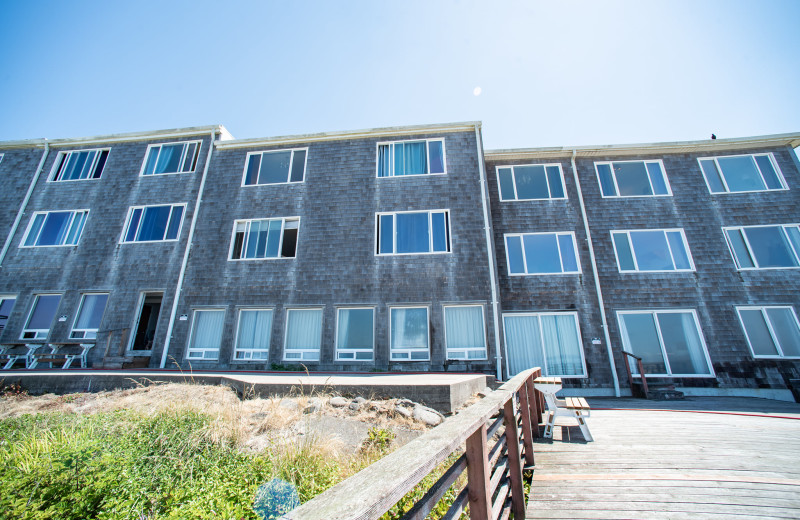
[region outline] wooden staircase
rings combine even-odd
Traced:
[[[105,350],[102,363],[102,368],[112,369],[148,368],[150,361],[150,356],[136,356],[129,352],[126,352],[129,329],[124,327],[123,329],[114,329],[101,332],[107,333]]]
[[[646,375],[641,358],[629,352],[621,351],[626,355],[625,364],[627,374],[633,398],[638,397],[646,399],[661,400],[684,399],[684,394],[676,389],[672,383],[652,383],[648,384]],[[634,380],[630,364],[633,359],[638,369],[639,380]]]

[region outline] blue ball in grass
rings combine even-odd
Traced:
[[[277,520],[282,516],[300,505],[299,495],[295,486],[289,482],[276,478],[260,485],[255,494],[253,508],[255,512],[261,520]]]

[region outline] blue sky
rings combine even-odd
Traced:
[[[400,125],[482,120],[485,148],[503,148],[644,142],[731,137],[800,131],[800,70],[795,59],[800,48],[800,1],[569,1],[550,2],[462,1],[211,2],[207,1],[4,1],[0,7],[0,140],[70,137],[223,123],[237,139]]]

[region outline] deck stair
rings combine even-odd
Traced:
[[[685,399],[683,392],[676,390],[673,383],[670,382],[660,383],[647,380],[647,375],[644,370],[643,364],[641,358],[629,352],[623,351],[625,358],[625,365],[631,390],[633,397],[656,400],[670,400]],[[630,363],[635,363],[639,377],[634,379]]]
[[[102,362],[102,368],[111,369],[121,369],[144,368],[149,367],[150,360],[150,356],[136,356],[130,352],[126,352],[127,346],[127,341],[129,329],[128,328],[100,331],[106,335],[106,342],[105,350]]]

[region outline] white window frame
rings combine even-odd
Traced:
[[[582,268],[579,255],[575,233],[570,231],[568,232],[555,231],[551,232],[519,233],[512,233],[504,234],[504,242],[506,257],[507,275],[516,277],[523,276],[556,276],[582,274]],[[550,273],[528,272],[528,267],[524,244],[524,237],[533,235],[554,235],[556,239],[562,271],[557,273]],[[510,259],[507,239],[510,237],[520,237],[522,248],[523,262],[526,273],[511,273],[510,268]],[[570,236],[572,240],[577,268],[577,271],[564,271],[564,261],[558,240],[558,236]]]
[[[452,254],[452,245],[451,218],[449,209],[435,209],[431,210],[426,210],[383,212],[377,212],[375,220],[375,242],[373,246],[373,250],[376,256],[397,256],[420,255],[431,255]],[[428,213],[429,248],[428,252],[396,253],[397,247],[397,232],[396,215],[401,214],[418,214],[421,213]],[[445,213],[447,251],[433,251],[433,230],[432,213]],[[393,237],[393,253],[379,253],[380,241],[380,216],[393,215],[393,221],[392,229]]]
[[[92,181],[98,181],[102,178],[102,174],[107,163],[111,148],[98,148],[94,149],[84,149],[59,151],[51,169],[47,182],[69,182]],[[89,170],[91,176],[81,179],[56,179],[61,169],[66,165],[73,153],[81,153],[83,152],[96,152]],[[102,152],[108,152],[106,156],[106,161],[104,162],[100,177],[94,178],[95,171],[97,167]]]
[[[629,353],[634,354],[626,334],[622,334],[622,316],[628,314],[648,314],[652,315],[656,326],[656,330],[662,354],[667,373],[663,374],[657,374],[647,373],[646,376],[654,377],[705,378],[715,378],[716,376],[702,328],[697,313],[695,309],[649,309],[645,310],[624,310],[616,311],[617,319],[623,350]],[[709,374],[680,374],[672,373],[663,338],[661,328],[657,315],[658,313],[665,314],[681,314],[690,313],[693,317],[696,328],[702,345],[704,357],[710,372]],[[634,369],[631,369],[631,376],[641,378],[641,374],[634,373]]]
[[[9,293],[8,294],[4,293],[0,293],[0,305],[5,301],[10,300],[14,300],[14,304],[12,306],[12,312],[16,307],[18,299],[18,295]],[[11,314],[6,317],[6,326],[10,320]],[[4,328],[0,328],[0,336],[4,332]]]
[[[443,315],[446,359],[451,360],[455,360],[467,362],[480,361],[484,361],[488,359],[488,345],[486,331],[485,306],[481,304],[446,304],[442,306],[443,308]],[[464,307],[475,307],[481,309],[481,325],[483,333],[483,349],[474,348],[456,347],[450,348],[447,337],[447,308],[462,308]],[[476,358],[470,358],[468,352],[481,352],[484,357]],[[453,354],[459,354],[463,353],[464,357],[453,357]]]
[[[376,315],[374,306],[355,306],[343,306],[335,308],[336,314],[335,344],[336,362],[353,362],[357,363],[368,362],[374,362],[375,358],[376,326],[375,319]],[[369,309],[372,313],[372,349],[348,348],[344,348],[340,347],[338,339],[340,310],[366,310]],[[371,356],[369,359],[357,359],[358,353],[369,352]],[[352,354],[353,358],[342,358],[340,354]]]
[[[707,157],[698,157],[697,160],[699,168],[710,194],[715,195],[746,193],[760,193],[768,191],[785,191],[789,190],[786,180],[773,154],[770,152],[768,153],[742,154]],[[766,188],[761,190],[731,191],[724,173],[718,161],[721,158],[733,158],[736,157],[751,157]],[[782,188],[773,189],[769,188],[759,165],[754,158],[758,156],[766,156],[774,168]],[[713,192],[702,166],[702,160],[713,160],[720,175],[725,191],[719,192]]]
[[[272,344],[272,333],[274,329],[276,312],[274,307],[238,307],[237,318],[234,340],[234,347],[232,357],[232,363],[248,363],[253,362],[268,363]],[[270,339],[269,344],[266,350],[262,349],[240,348],[238,343],[241,324],[242,311],[268,311],[272,312],[272,323],[270,329]],[[253,358],[253,353],[267,352],[267,358]],[[237,355],[239,352],[250,355],[243,358],[238,358]]]
[[[81,301],[80,299],[78,310],[75,315],[69,335],[69,339],[95,339],[100,328],[92,329],[81,329],[75,328],[80,317],[85,302],[86,296],[97,295],[97,296],[104,295],[108,296],[110,299],[110,293],[100,291],[98,292],[87,292],[81,294]],[[108,304],[108,298],[103,310],[103,316]],[[84,334],[80,336],[75,336],[76,332]]]
[[[129,207],[119,242],[121,244],[155,243],[166,242],[176,242],[180,240],[183,224],[186,217],[187,203],[166,203],[162,204],[140,205]],[[144,212],[147,208],[160,207],[163,206],[170,206],[170,215],[165,228],[165,237],[169,229],[172,218],[172,212],[174,208],[180,206],[184,208],[181,214],[181,222],[177,230],[176,238],[172,239],[150,240],[144,241],[138,240],[126,241],[125,238],[128,233],[131,220],[134,211],[138,209],[142,209],[142,216],[144,216]],[[142,220],[140,217],[137,227],[136,236],[138,236],[141,229]]]
[[[284,335],[282,361],[300,363],[309,362],[313,362],[317,363],[321,361],[322,345],[322,337],[324,334],[324,307],[287,307],[284,325]],[[291,353],[299,353],[300,357],[287,358],[287,352],[289,318],[291,311],[308,311],[315,310],[321,313],[321,322],[319,343],[319,347],[316,349],[302,348],[304,349],[292,349]],[[307,353],[311,356],[306,357]]]
[[[290,148],[271,150],[257,151],[247,153],[242,176],[241,187],[246,187],[271,186],[290,184],[303,184],[305,181],[305,177],[307,170],[307,165],[309,153],[309,147],[303,148]],[[290,160],[286,182],[260,184],[257,182],[254,184],[246,184],[247,174],[251,156],[278,153],[283,152],[291,152]],[[291,181],[291,175],[296,153],[300,151],[305,151],[303,167],[303,180],[299,181]],[[259,169],[256,175],[256,182],[260,174],[260,170],[263,164],[263,158],[259,165]]]
[[[376,143],[375,177],[379,179],[403,178],[408,177],[414,178],[424,176],[447,175],[448,170],[447,165],[447,155],[444,138],[427,138],[423,139],[410,139],[404,140],[382,141]],[[399,143],[408,143],[423,142],[424,140],[426,148],[427,171],[422,174],[417,174],[397,175],[395,171],[394,150],[394,144]],[[430,173],[430,167],[431,161],[429,144],[433,141],[437,141],[441,143],[442,151],[443,172],[439,173]],[[383,177],[379,177],[380,157],[380,146],[389,146],[390,152],[390,175]]]
[[[192,320],[190,326],[190,332],[187,345],[186,356],[186,360],[203,361],[218,361],[222,344],[215,348],[192,347],[192,341],[194,336],[197,314],[201,312],[223,312],[223,332],[220,340],[221,344],[224,336],[224,326],[227,312],[227,308],[223,307],[211,307],[195,308],[192,313]],[[211,358],[204,357],[205,352],[215,352],[217,357]],[[200,352],[200,357],[196,354]]]
[[[430,326],[431,313],[429,305],[388,305],[388,311],[389,349],[389,362],[430,362],[431,356],[431,349]],[[401,308],[410,309],[425,309],[427,317],[427,325],[426,329],[427,335],[427,349],[425,350],[427,357],[423,359],[411,359],[411,352],[422,352],[422,349],[411,349],[407,348],[397,349],[393,348],[392,342],[393,334],[391,323],[392,310]],[[395,354],[407,354],[408,358],[396,358]]]
[[[246,223],[245,238],[242,244],[242,250],[246,251],[249,238],[249,231],[252,222],[269,221],[281,221],[280,239],[278,247],[279,254],[282,249],[287,221],[297,221],[297,240],[299,244],[299,230],[301,217],[297,216],[290,217],[259,218],[251,219],[243,219],[235,220],[233,226],[229,249],[228,261],[254,261],[277,260],[292,260],[296,258],[297,254],[297,243],[294,257],[284,257],[279,255],[275,257],[251,258],[233,258],[237,228],[240,223]]]
[[[32,214],[25,232],[18,248],[43,248],[66,247],[76,247],[78,246],[87,222],[90,211],[89,209],[77,209],[73,210],[63,210],[37,211]],[[70,244],[38,245],[24,245],[28,240],[37,216],[42,214],[47,215],[51,213],[62,213],[69,212],[71,213],[67,226],[68,231],[73,224],[78,214],[85,213],[85,217],[79,232],[75,244]],[[39,230],[36,239],[38,241],[45,223]],[[66,240],[68,233],[64,237]],[[44,218],[46,223],[47,217]]]
[[[200,153],[202,145],[202,140],[192,140],[188,141],[183,141],[156,143],[148,145],[140,171],[139,177],[155,177],[167,175],[174,175],[195,173],[197,169],[197,165],[200,161]],[[160,156],[161,147],[165,146],[180,145],[184,145],[179,163],[179,168],[183,167],[190,144],[196,144],[195,152],[195,156],[192,163],[192,169],[187,171],[181,171],[171,172],[144,174],[147,165],[151,150],[157,147],[159,148],[158,153]],[[156,165],[158,160],[156,156]]]
[[[496,176],[499,201],[504,202],[533,201],[562,200],[567,200],[567,194],[562,166],[560,163],[544,163],[540,164],[501,165],[496,167]],[[546,175],[546,169],[549,167],[558,167],[562,191],[564,195],[561,197],[555,197],[549,196],[545,198],[529,198],[524,199],[518,197],[516,175],[515,169],[521,167],[528,167],[530,166],[541,166],[545,168],[545,173],[549,195],[552,191],[548,178]],[[514,190],[514,199],[503,199],[500,184],[500,169],[511,169],[512,173],[513,186]]]
[[[673,195],[665,167],[661,159],[642,159],[638,160],[628,160],[598,161],[594,162],[594,166],[600,192],[602,198],[616,199],[623,198],[640,198],[671,197]],[[618,186],[617,175],[612,164],[619,164],[621,163],[642,163],[647,173],[648,182],[653,193],[652,195],[620,195],[619,184]],[[665,185],[667,190],[667,194],[655,194],[655,190],[647,168],[647,163],[658,163],[660,166]],[[598,165],[609,165],[612,174],[612,178],[617,195],[604,195]]]
[[[731,254],[734,264],[738,271],[769,270],[800,269],[800,251],[796,250],[785,229],[787,227],[800,227],[800,224],[772,224],[768,225],[738,226],[730,226],[722,228],[724,238]],[[789,244],[790,249],[794,254],[799,266],[771,267],[760,267],[756,266],[757,262],[747,235],[743,230],[755,228],[776,228],[780,228],[786,239]],[[738,230],[740,231],[754,267],[741,267],[733,246],[728,235],[728,230]]]
[[[800,356],[791,356],[785,355],[773,327],[766,310],[771,309],[789,309],[794,319],[796,325],[800,328],[800,322],[793,306],[789,305],[747,305],[743,306],[736,306],[736,313],[743,331],[752,356],[756,359],[800,359]],[[754,349],[748,332],[742,319],[741,310],[756,310],[760,311],[767,327],[769,333],[778,353],[777,355],[768,355],[756,354]]]
[[[63,293],[35,293],[33,304],[31,305],[25,321],[25,325],[20,335],[20,339],[25,340],[34,340],[47,339],[58,315],[58,310],[61,306],[63,301]],[[47,329],[34,329],[28,328],[32,315],[38,304],[39,300],[43,296],[58,296],[59,300],[58,304],[49,328]],[[25,333],[34,333],[34,338],[25,338]]]
[[[506,337],[506,330],[504,318],[507,316],[512,317],[536,316],[539,320],[539,325],[540,343],[542,350],[541,354],[545,366],[541,367],[544,376],[549,376],[549,368],[546,363],[546,354],[544,350],[544,333],[541,324],[541,316],[560,316],[569,315],[573,316],[579,340],[579,345],[581,357],[582,374],[570,375],[559,375],[558,377],[565,379],[584,379],[588,377],[587,372],[583,339],[577,311],[567,311],[563,312],[549,311],[544,311],[540,312],[508,312],[502,314],[503,328],[503,338],[506,360],[510,359],[508,355],[508,343]],[[505,368],[507,377],[511,377],[507,362]]]
[[[636,273],[641,274],[668,273],[682,273],[695,272],[696,268],[690,248],[683,228],[658,228],[656,229],[645,229],[611,230],[610,233],[612,246],[614,250],[617,263],[618,272],[622,274]],[[671,270],[640,270],[638,264],[634,247],[630,237],[630,233],[643,232],[655,232],[660,231],[664,233],[665,239],[671,259],[676,268]],[[666,232],[679,232],[691,267],[690,269],[678,269],[675,260],[675,255],[672,250],[672,246],[666,236]],[[614,233],[622,233],[626,235],[630,251],[631,251],[635,269],[633,270],[622,270],[619,254],[617,250],[614,238]]]

